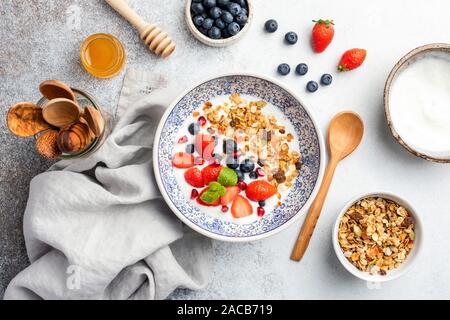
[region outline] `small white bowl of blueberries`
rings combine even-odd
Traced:
[[[217,47],[223,47],[236,42],[247,32],[253,19],[253,9],[252,0],[186,0],[186,9],[185,16],[187,24],[194,37],[203,43],[210,46]]]

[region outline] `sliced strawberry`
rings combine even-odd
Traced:
[[[200,194],[197,198],[197,202],[201,205],[205,206],[212,207],[220,206],[220,198],[217,199],[214,203],[210,204],[206,203],[201,200],[201,196],[206,192],[207,192],[209,188],[204,188],[206,189],[202,190]]]
[[[215,146],[215,140],[213,136],[206,134],[199,134],[197,135],[196,135],[194,144],[196,150],[202,158],[208,161],[212,159],[213,159],[213,155]]]
[[[242,218],[250,215],[253,213],[253,209],[249,201],[245,198],[243,196],[237,195],[233,203],[231,208],[231,212],[234,218]]]
[[[217,181],[218,178],[221,171],[223,167],[220,165],[216,164],[212,164],[202,169],[204,170],[202,170],[203,181],[205,185],[209,185],[210,182],[214,182]]]
[[[221,197],[221,204],[222,206],[226,206],[232,203],[236,197],[240,192],[240,188],[237,186],[233,186],[231,187],[227,187],[227,192],[225,196]]]
[[[247,186],[246,193],[247,196],[250,200],[259,202],[260,201],[264,201],[275,195],[277,192],[277,188],[273,185],[266,181],[262,180],[258,180],[251,183]]]
[[[194,160],[194,156],[185,152],[178,152],[174,154],[172,161],[172,163],[174,167],[183,169],[184,168],[190,168],[194,166],[195,164]]]
[[[197,167],[193,167],[184,172],[184,176],[187,183],[196,188],[200,188],[204,187],[203,177],[201,171]]]

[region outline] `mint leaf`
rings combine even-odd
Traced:
[[[200,198],[203,202],[208,204],[212,204],[221,196],[216,192],[210,191],[206,191],[208,192],[203,193]]]
[[[217,182],[211,182],[209,185],[208,191],[215,192],[216,192],[220,195],[218,196],[224,196],[226,193],[226,188],[219,183]]]
[[[221,171],[218,178],[218,183],[219,183],[223,186],[236,186],[238,182],[238,177],[235,171],[230,168],[226,167],[224,167]]]
[[[225,196],[226,192],[226,188],[217,182],[211,182],[209,185],[208,190],[201,195],[200,199],[204,202],[208,204],[212,204],[218,200],[221,196]]]
[[[220,183],[216,182],[211,182],[209,185],[208,191],[216,192],[223,186]]]

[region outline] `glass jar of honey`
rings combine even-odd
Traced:
[[[81,61],[84,68],[92,75],[99,78],[110,78],[116,76],[122,69],[125,63],[126,56],[124,48],[120,41],[115,37],[109,34],[94,34],[87,38],[83,43],[80,50]]]

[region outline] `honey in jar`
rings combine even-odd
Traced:
[[[93,34],[83,42],[80,52],[81,60],[83,67],[92,75],[99,78],[110,78],[116,76],[122,69],[125,63],[125,51],[123,46],[117,38],[109,34]]]

